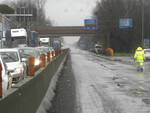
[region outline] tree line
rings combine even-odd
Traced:
[[[41,26],[39,27],[51,26],[52,24],[49,18],[46,17],[44,7],[47,0],[18,0],[12,1],[6,0],[5,2],[0,5],[0,12],[3,13],[7,14],[11,14],[15,13],[16,9],[18,8],[22,8],[22,7],[26,8],[30,8],[28,9],[32,8],[36,9],[36,15],[34,15],[36,19],[33,22],[32,20],[32,25],[33,27],[37,27]],[[26,26],[24,25],[26,24],[22,24],[22,27]]]
[[[150,39],[150,31],[149,33],[150,27],[150,1],[148,0],[103,0],[99,1],[101,2],[97,2],[97,4],[93,12],[93,17],[98,19],[98,28],[96,36],[93,39],[95,42],[100,40],[100,41],[104,42],[104,46],[105,48],[109,47],[114,49],[116,53],[117,52],[127,52],[125,53],[133,52],[138,46],[142,46],[142,16],[144,16],[143,26],[144,30],[144,39]],[[120,29],[119,24],[119,20],[122,18],[131,18],[133,21],[133,26],[132,28],[124,29]]]

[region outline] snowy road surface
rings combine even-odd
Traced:
[[[98,57],[85,51],[80,50],[77,48],[72,47],[71,52],[72,66],[75,77],[76,82],[77,110],[78,108],[77,113],[150,113],[150,106],[149,108],[150,101],[150,97],[149,99],[150,93],[150,72],[148,69],[150,65],[146,63],[145,73],[136,72],[136,67],[133,65],[129,65],[118,62],[109,61]]]
[[[70,56],[68,62],[58,83],[58,87],[56,91],[56,96],[54,100],[54,104],[52,108],[54,112],[49,113],[150,113],[150,62],[146,62],[144,68],[145,66],[144,72],[137,72],[135,64],[130,64],[129,61],[126,64],[124,58],[123,62],[117,61],[111,61],[107,59],[102,58],[99,56],[89,52],[81,50],[74,44],[79,39],[73,38],[67,37],[65,44],[71,49]]]

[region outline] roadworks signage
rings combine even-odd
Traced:
[[[133,20],[130,18],[121,18],[119,21],[119,26],[121,29],[126,28],[132,28],[133,26]]]
[[[144,39],[144,47],[149,47],[150,41],[149,39]]]
[[[97,28],[97,19],[85,19],[84,22],[84,26],[85,30],[96,30]]]

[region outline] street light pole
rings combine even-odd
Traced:
[[[142,47],[144,47],[144,15],[145,17],[144,11],[145,13],[144,8],[144,2],[146,1],[142,0],[141,3],[142,1],[142,13],[141,11],[142,15],[142,36],[141,41],[142,45],[141,43]]]
[[[1,48],[3,48],[3,38],[4,26],[4,16],[2,14],[2,29],[1,42]]]

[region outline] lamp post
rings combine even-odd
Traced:
[[[1,13],[1,25],[2,23],[1,30],[1,48],[3,48],[3,38],[4,26],[4,17]]]
[[[144,11],[145,13],[144,8],[144,2],[146,1],[142,0],[141,0],[142,6],[141,12],[142,16],[142,34],[141,43],[143,44],[141,44],[144,48],[144,15],[145,17]]]

